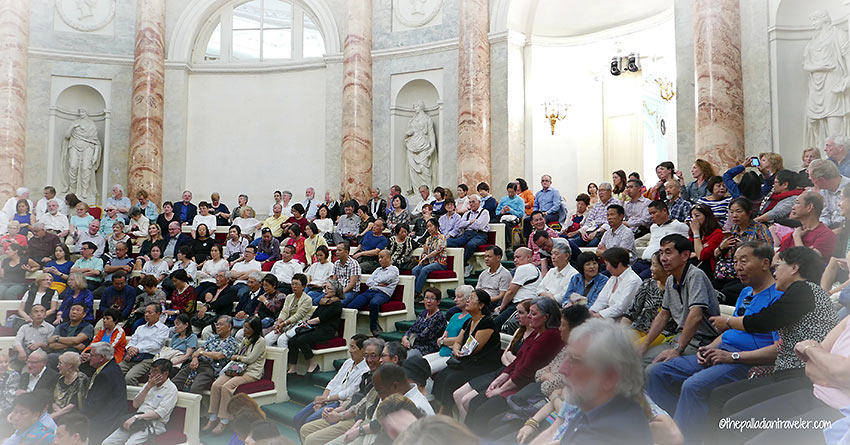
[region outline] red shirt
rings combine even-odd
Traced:
[[[714,255],[714,252],[722,242],[724,237],[722,230],[718,228],[710,234],[702,237],[703,249],[698,257],[699,262],[709,260],[711,265],[711,269],[714,269],[717,259]],[[692,235],[689,239],[692,243],[694,239]]]
[[[171,296],[171,310],[178,310],[191,316],[195,312],[196,308],[197,295],[193,286],[188,285],[181,294],[175,289]]]
[[[802,236],[804,246],[817,250],[822,254],[824,258],[830,258],[834,251],[837,240],[837,236],[825,225],[820,222],[815,228]],[[795,246],[792,232],[786,235],[781,242],[779,252]]]

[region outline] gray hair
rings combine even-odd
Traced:
[[[811,162],[808,168],[811,180],[820,179],[831,179],[838,178],[840,175],[837,167],[834,162],[828,159],[819,159]]]
[[[262,279],[262,274],[258,271],[254,271],[250,273],[247,278],[250,279],[254,279],[257,281],[261,281]]]
[[[561,318],[561,310],[560,306],[553,298],[547,297],[537,297],[532,301],[531,305],[536,306],[544,314],[548,315],[545,327],[547,328],[557,328],[560,326]]]
[[[471,194],[467,197],[470,201],[475,200],[480,202],[481,200],[481,199],[480,195],[476,194]]]
[[[44,223],[40,222],[37,222],[31,226],[34,231],[45,229],[45,227]]]
[[[836,135],[828,138],[827,137],[827,141],[831,140],[836,145],[842,146],[844,149],[850,148],[850,140],[847,136],[841,135]]]
[[[293,193],[292,192],[288,190],[285,190],[281,192],[281,195],[287,195],[291,198],[290,199],[293,197]]]
[[[474,291],[474,287],[470,285],[465,284],[460,286],[455,289],[455,295],[460,295],[464,297],[468,296]]]
[[[37,349],[30,354],[30,356],[39,361],[46,361],[48,357],[46,352],[41,349]]]
[[[616,392],[621,395],[632,398],[643,397],[643,381],[644,375],[641,364],[641,359],[634,345],[634,333],[627,328],[607,319],[593,318],[572,329],[569,340],[570,344],[578,343],[586,338],[588,341],[585,356],[588,365],[598,371],[612,369],[617,372],[619,379],[617,383]]]
[[[216,273],[217,276],[220,273],[224,273],[226,278],[229,279],[231,278],[231,271],[229,270],[221,270]]]
[[[59,356],[59,360],[73,365],[74,369],[78,369],[81,363],[81,361],[79,353],[71,351],[68,351],[63,353]]]
[[[556,249],[568,257],[570,257],[572,252],[569,242],[562,238],[553,238],[553,249]]]
[[[363,342],[363,351],[367,347],[371,345],[375,346],[379,349],[378,350],[382,352],[386,344],[385,340],[376,337],[372,338],[369,338]]]
[[[233,319],[231,316],[227,315],[221,315],[215,320],[219,321],[220,320],[225,322],[226,323],[230,324],[231,327],[233,327]]]
[[[29,192],[30,191],[28,188],[24,187],[20,187],[16,189],[16,193],[19,197]]]
[[[118,184],[114,184],[116,185],[113,185],[112,190],[114,190],[116,189],[124,193],[124,189],[122,185]]]
[[[106,342],[98,342],[91,345],[91,350],[93,354],[97,354],[103,356],[107,361],[112,359],[114,356],[114,348],[110,343]]]
[[[46,202],[47,206],[48,205],[52,203],[59,204],[58,200],[57,200],[54,198],[51,199]]]
[[[613,189],[613,187],[611,183],[607,182],[602,182],[598,185],[598,189],[614,190]]]
[[[335,297],[341,300],[344,299],[344,289],[340,282],[337,280],[328,280],[327,284],[334,290]]]

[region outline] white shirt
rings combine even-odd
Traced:
[[[215,232],[217,224],[216,223],[216,217],[212,214],[205,216],[199,214],[194,217],[192,224],[192,230],[197,230],[197,227],[202,223],[206,225],[211,237]]]
[[[317,219],[313,220],[320,232],[321,233],[332,233],[334,228],[333,220],[329,218],[325,218],[323,219]]]
[[[148,230],[150,225],[150,221],[145,215],[140,215],[137,221],[131,218],[128,224],[129,233],[134,236],[145,239],[149,238]]]
[[[686,224],[676,220],[671,220],[670,222],[660,226],[656,224],[652,224],[650,228],[651,237],[642,255],[642,259],[649,261],[654,253],[660,250],[660,241],[666,236],[672,234],[679,234],[688,237],[689,233],[689,229]]]
[[[568,263],[563,269],[559,270],[555,267],[550,269],[538,286],[537,293],[549,292],[558,299],[564,295],[571,279],[575,275],[579,272]]]
[[[35,213],[37,217],[47,212],[47,205],[49,200],[43,197],[36,204],[35,209]],[[59,205],[58,213],[69,215],[69,209],[66,203],[61,199],[55,197],[51,199],[56,201]]]
[[[612,276],[606,283],[590,310],[598,313],[604,318],[616,318],[622,316],[632,303],[635,296],[642,282],[640,278],[631,268],[627,268],[619,277]]]
[[[69,230],[70,226],[69,220],[67,216],[57,212],[54,216],[49,213],[40,214],[37,218],[37,222],[44,224],[46,230],[55,230],[60,232]]]
[[[197,264],[191,259],[189,263],[186,267],[181,267],[182,265],[180,261],[175,261],[175,262],[170,271],[169,275],[179,269],[184,269],[188,275],[191,280],[190,285],[194,286],[197,281]]]
[[[260,272],[262,268],[261,264],[256,260],[252,260],[249,262],[241,261],[234,264],[231,270],[234,273],[240,273],[248,271],[255,271]],[[247,284],[247,279],[240,279],[236,280],[234,284]]]
[[[146,323],[138,327],[130,338],[127,347],[134,347],[138,349],[140,353],[156,354],[165,346],[170,336],[169,328],[162,323],[158,321],[151,327]]]
[[[311,284],[322,284],[328,281],[334,272],[334,265],[332,262],[328,261],[324,264],[317,262],[313,262],[306,272],[309,276]]]
[[[511,284],[516,284],[520,286],[513,298],[512,302],[516,304],[527,299],[535,298],[537,295],[537,289],[539,284],[542,279],[542,275],[538,269],[532,264],[528,263],[517,267]]]
[[[43,375],[46,369],[46,366],[44,366],[38,375],[30,375],[29,381],[28,382],[27,391],[30,392],[34,391],[36,386],[40,379]]]
[[[150,389],[143,402],[136,412],[146,413],[155,412],[161,417],[153,422],[156,434],[161,434],[165,432],[167,423],[178,401],[178,390],[175,384],[169,378],[160,386],[155,386]]]
[[[404,395],[409,399],[428,416],[431,416],[435,415],[433,409],[428,401],[422,393],[420,392],[415,384],[412,384],[410,390]]]
[[[422,209],[425,204],[429,204],[433,203],[435,200],[434,196],[429,195],[426,199],[422,201],[418,204],[417,205],[411,213],[414,215],[418,215],[422,213]]]
[[[161,260],[160,262],[155,264],[152,260],[145,263],[142,269],[142,273],[145,275],[154,275],[158,280],[160,276],[164,274],[167,275],[169,272],[168,264],[165,260]],[[157,286],[161,288],[161,283]]]
[[[303,201],[301,203],[305,210],[305,214],[304,217],[309,220],[315,219],[318,207],[323,202],[317,201],[314,197],[313,199],[306,199]]]
[[[215,282],[215,277],[219,271],[229,271],[229,263],[224,259],[220,259],[216,264],[212,259],[208,259],[203,265],[201,271],[199,275],[200,283],[209,282]]]
[[[348,358],[334,377],[327,385],[329,395],[336,395],[340,401],[349,399],[359,388],[360,383],[364,374],[370,370],[365,360],[361,360],[356,366],[351,358]]]
[[[279,282],[290,284],[294,275],[303,271],[303,265],[297,260],[293,258],[289,262],[285,262],[282,260],[277,261],[269,272],[276,276]]]

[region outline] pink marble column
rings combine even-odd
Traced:
[[[372,2],[368,0],[348,0],[347,34],[344,45],[344,81],[342,102],[343,114],[343,131],[341,155],[342,175],[342,189],[360,202],[365,203],[369,198],[369,189],[372,185],[372,60],[371,56],[372,44]]]
[[[473,191],[479,182],[490,182],[491,168],[490,123],[490,49],[488,37],[489,25],[488,0],[465,0],[461,2],[459,30],[459,74],[458,97],[458,182],[467,184]]]
[[[133,200],[138,190],[144,190],[148,192],[152,201],[159,204],[162,200],[163,130],[165,63],[165,47],[164,43],[165,25],[165,0],[138,0],[131,112],[131,126],[128,183],[128,194]]]
[[[710,162],[718,172],[741,163],[745,155],[744,146],[743,82],[741,60],[741,41],[739,0],[695,0],[695,34],[694,38],[697,105],[695,136],[696,156]]]
[[[26,104],[29,33],[29,0],[0,0],[0,202],[4,202],[15,193],[15,189],[22,186],[24,181],[24,170],[26,127]]]

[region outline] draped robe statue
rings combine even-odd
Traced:
[[[102,149],[96,124],[89,118],[86,109],[79,109],[78,118],[72,122],[66,131],[62,146],[62,165],[65,169],[64,176],[64,193],[74,193],[81,200],[85,202],[95,202],[97,193],[96,172],[100,165],[100,158]]]
[[[850,98],[847,93],[850,82],[850,72],[845,56],[849,49],[847,32],[832,25],[832,20],[826,11],[819,10],[812,13],[810,17],[817,32],[804,49],[803,68],[808,76],[808,95],[805,110],[806,134],[806,148],[823,149],[826,139],[831,136],[843,135],[847,136],[850,125],[847,118],[850,111]]]
[[[436,136],[434,130],[434,124],[430,116],[426,114],[423,100],[414,104],[414,115],[410,121],[405,135],[404,142],[408,155],[408,166],[409,176],[408,193],[412,193],[422,185],[433,186],[432,168],[433,164],[433,157],[436,151]]]

